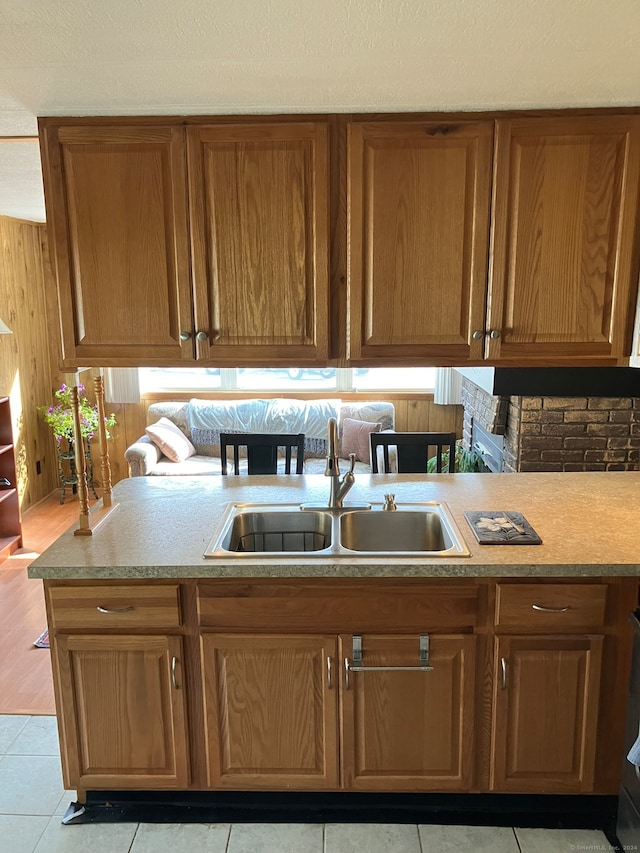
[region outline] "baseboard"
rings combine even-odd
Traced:
[[[394,823],[528,827],[602,830],[614,846],[618,796],[578,795],[469,794],[421,794],[329,792],[202,792],[90,791],[84,806],[72,803],[65,818],[65,823],[120,822],[184,823],[196,822],[209,823]]]

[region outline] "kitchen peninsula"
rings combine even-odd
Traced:
[[[640,571],[640,473],[557,474],[359,475],[347,501],[380,503],[392,491],[398,504],[445,501],[472,555],[453,559],[416,555],[338,557],[237,554],[207,560],[202,556],[230,502],[326,504],[330,485],[324,476],[140,477],[119,482],[113,492],[119,507],[91,537],[76,537],[70,529],[29,567],[30,578],[44,578],[65,783],[83,801],[87,793],[135,790],[210,792],[230,791],[385,792],[492,794],[618,794],[631,643],[627,614],[637,606]],[[542,545],[479,545],[463,513],[480,510],[520,511],[542,539]]]

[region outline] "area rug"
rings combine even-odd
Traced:
[[[40,635],[34,642],[33,645],[38,648],[49,648],[49,635],[48,630],[44,630]]]

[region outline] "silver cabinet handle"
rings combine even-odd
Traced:
[[[491,330],[489,334],[490,338],[493,339],[499,339],[502,333],[498,330]]]
[[[207,333],[203,331],[199,331],[196,335],[196,339],[199,341],[203,342],[207,340],[209,338],[208,337]]]
[[[533,604],[532,609],[540,612],[555,613],[559,613],[566,612],[572,608],[568,606],[556,608],[551,608],[535,604]]]
[[[344,659],[345,679],[345,689],[348,690],[350,689],[350,680],[349,676],[350,668],[350,664],[349,660],[346,656]]]
[[[330,656],[326,656],[327,676],[327,689],[331,690],[333,686],[332,675],[332,660]]]
[[[171,665],[171,677],[172,687],[177,690],[179,686],[176,679],[176,668],[178,660],[173,655]]]
[[[187,332],[181,332],[179,336],[179,338],[181,342],[185,342],[189,340],[191,336],[191,333]]]
[[[477,340],[484,338],[485,334],[486,333],[482,330],[474,330],[472,334],[472,339]]]
[[[502,689],[507,689],[507,662],[505,657],[501,657],[501,662],[502,684],[501,682]]]
[[[98,605],[96,609],[101,613],[108,614],[120,614],[133,611],[136,608],[132,605],[129,605],[122,608],[109,609]]]

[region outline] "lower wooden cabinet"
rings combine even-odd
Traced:
[[[338,688],[335,668],[337,643],[334,637],[318,635],[278,635],[208,634],[202,635],[202,652],[209,786],[229,788],[338,788]]]
[[[437,636],[429,639],[429,670],[418,669],[418,637],[378,635],[363,636],[363,669],[351,670],[353,639],[348,635],[341,636],[337,658],[337,637],[317,635],[202,635],[209,787],[254,788],[339,788],[338,743],[342,744],[342,788],[361,790],[462,790],[470,788],[473,776],[474,710],[474,636]]]
[[[62,635],[57,636],[52,647],[54,672],[56,677],[59,724],[63,743],[62,756],[65,787],[70,788],[121,789],[178,789],[187,787],[189,782],[185,692],[183,682],[182,638],[177,636]]]
[[[367,579],[363,581],[324,579],[180,581],[173,583],[45,582],[65,786],[82,790],[148,789],[409,791],[616,794],[624,755],[624,713],[631,658],[631,632],[625,619],[638,600],[638,579],[560,581],[396,579]]]
[[[603,637],[599,636],[508,636],[496,638],[496,657],[498,676],[495,682],[492,787],[495,791],[568,793],[593,791]]]
[[[473,785],[475,709],[474,693],[476,636],[430,635],[429,640],[429,671],[418,670],[419,656],[418,637],[366,635],[362,637],[363,670],[349,673],[343,682],[342,703],[344,784],[346,788],[371,791],[468,790]],[[342,658],[348,660],[352,654],[352,638],[344,635],[341,639]]]

